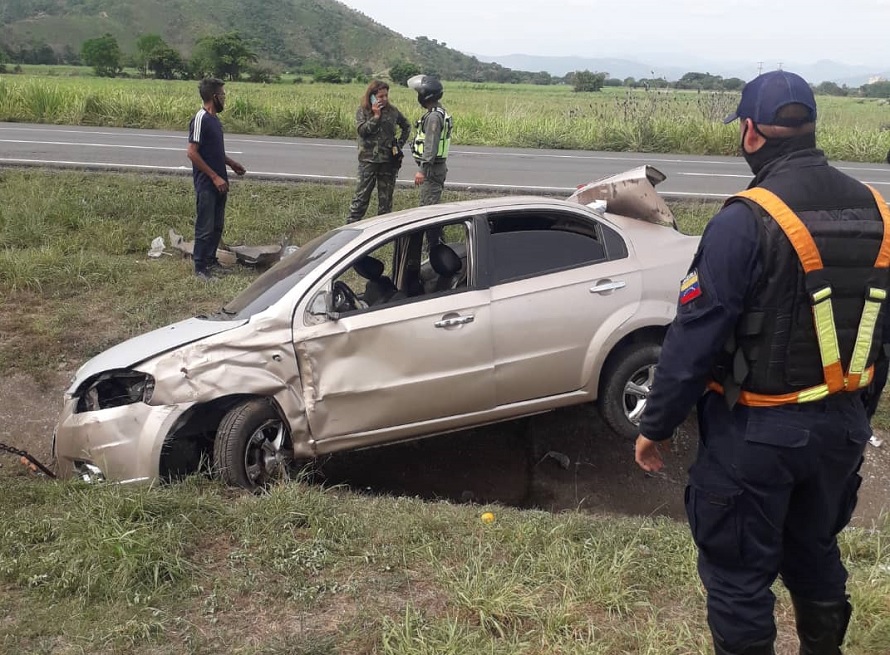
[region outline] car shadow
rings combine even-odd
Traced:
[[[496,504],[558,511],[574,509],[631,516],[662,515],[680,519],[684,517],[683,496],[687,469],[695,450],[695,426],[687,424],[673,441],[667,457],[664,475],[647,475],[633,462],[633,440],[622,438],[607,427],[593,406],[576,406],[509,422],[404,443],[328,456],[317,463],[317,471],[325,484],[341,484],[363,493],[403,495],[465,503]]]

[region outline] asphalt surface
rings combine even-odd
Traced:
[[[671,197],[722,198],[744,188],[752,177],[746,164],[740,157],[706,157],[678,155],[453,146],[449,156],[448,188],[567,195],[581,184],[646,164],[652,165],[667,175],[667,180],[658,187],[660,194]],[[105,170],[149,171],[189,174],[192,168],[185,156],[186,133],[154,130],[0,123],[0,166],[23,165]],[[356,169],[356,144],[349,141],[226,134],[227,153],[248,168],[248,177],[327,182],[354,183]],[[885,195],[890,196],[890,165],[834,162],[840,168],[857,179],[873,185]],[[400,184],[412,184],[416,166],[407,158],[399,176]]]

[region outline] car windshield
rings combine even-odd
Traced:
[[[287,256],[262,275],[252,284],[221,309],[222,316],[217,315],[213,318],[223,318],[227,320],[246,319],[267,308],[279,300],[301,280],[331,254],[353,239],[360,231],[352,229],[342,229],[326,233],[308,242],[291,255]]]

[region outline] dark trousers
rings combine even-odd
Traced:
[[[196,206],[195,239],[193,253],[195,272],[206,272],[209,267],[216,262],[216,251],[220,243],[224,227],[225,210],[227,194],[221,194],[214,190],[201,190],[196,193]]]
[[[357,185],[355,194],[350,206],[347,222],[352,222],[362,219],[367,211],[376,184],[378,201],[378,215],[382,215],[392,211],[392,203],[397,175],[399,168],[390,163],[359,162]]]
[[[697,458],[691,468],[686,495],[686,509],[692,534],[699,551],[698,570],[707,592],[708,621],[712,631],[733,652],[755,642],[771,639],[776,633],[773,611],[775,598],[769,588],[779,574],[792,595],[812,601],[844,601],[847,573],[841,561],[836,536],[851,519],[861,479],[858,472],[871,431],[860,394],[836,394],[821,402],[768,408],[752,408],[738,405],[730,412],[721,396],[709,391],[699,403],[700,442]]]

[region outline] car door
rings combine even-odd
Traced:
[[[403,236],[395,248],[389,241],[361,254],[386,253],[396,270],[384,271],[390,279],[399,280],[400,290],[396,295],[378,305],[345,312],[341,316],[295,330],[296,347],[310,430],[315,440],[326,440],[380,430],[377,441],[386,441],[388,430],[399,429],[400,436],[424,433],[423,425],[441,418],[490,410],[494,404],[490,292],[476,287],[472,275],[462,287],[427,293],[419,285],[405,283],[405,269],[412,261],[416,273],[423,255],[419,247],[427,228]],[[465,266],[471,268],[475,256],[470,242],[471,224],[465,222],[443,226],[445,235],[465,229],[467,250]],[[348,263],[322,283],[326,290],[352,266]],[[418,246],[415,254],[405,254],[409,243]],[[406,298],[403,290],[410,286],[414,295]]]
[[[641,297],[641,276],[638,265],[617,232],[585,215],[563,210],[527,210],[490,213],[488,217],[492,315],[492,325],[494,333],[494,373],[497,406],[577,391],[587,383],[591,345],[600,330],[613,331],[633,313]]]

